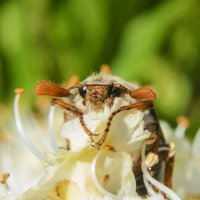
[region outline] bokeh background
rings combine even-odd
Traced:
[[[17,87],[22,87],[26,89],[26,96],[24,97],[29,104],[34,107],[34,90],[36,83],[40,80],[49,80],[60,84],[69,78],[72,74],[77,74],[82,80],[93,72],[98,72],[102,64],[109,64],[114,74],[130,81],[134,81],[146,85],[151,85],[156,91],[158,95],[156,106],[160,117],[175,125],[176,117],[181,114],[186,115],[192,122],[187,134],[192,137],[200,125],[200,13],[200,1],[196,0],[150,0],[146,1],[134,0],[128,0],[124,1],[118,0],[48,0],[37,1],[33,0],[0,0],[0,108],[11,105],[14,95],[13,90]],[[0,115],[5,115],[2,110]]]

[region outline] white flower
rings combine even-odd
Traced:
[[[188,122],[186,118],[181,116],[178,121],[178,125],[176,129],[174,131],[166,122],[162,122],[161,125],[165,133],[168,133],[168,141],[172,141],[175,143],[176,147],[176,155],[174,167],[173,177],[173,181],[174,189],[183,199],[190,198],[199,198],[200,194],[200,129],[198,130],[192,144],[185,136],[185,133],[188,126]]]
[[[147,131],[143,131],[144,127],[144,121],[143,119],[144,113],[140,111],[131,110],[127,111],[124,111],[115,116],[112,122],[110,127],[109,136],[105,143],[115,147],[118,150],[122,150],[131,153],[141,149],[142,142],[149,137],[150,133]],[[80,151],[86,147],[91,146],[91,141],[89,137],[85,133],[78,119],[76,118],[64,124],[63,128],[61,133],[64,138],[68,139],[71,143],[71,150],[75,152]],[[116,108],[120,100],[116,100],[114,105],[112,109],[105,107],[103,112],[96,112],[92,111],[84,115],[84,120],[90,130],[93,132],[100,134],[100,135],[96,140],[99,138],[104,131],[108,119],[111,114]]]
[[[125,111],[119,114],[113,119],[108,138],[107,137],[106,144],[114,147],[115,151],[107,151],[106,148],[98,150],[91,146],[91,142],[89,138],[84,132],[78,120],[73,119],[65,123],[62,129],[62,134],[63,140],[67,138],[70,143],[71,150],[69,151],[58,147],[53,130],[53,109],[50,110],[49,119],[49,135],[53,152],[42,152],[32,142],[25,131],[20,118],[18,108],[18,104],[20,93],[19,90],[15,100],[15,116],[20,137],[29,150],[38,158],[43,166],[43,174],[39,181],[33,186],[20,193],[14,191],[11,183],[15,177],[12,175],[1,185],[0,196],[2,200],[46,200],[50,199],[57,200],[80,200],[84,199],[95,200],[138,200],[144,198],[137,195],[136,190],[136,184],[134,175],[132,171],[132,164],[142,153],[142,168],[144,175],[144,179],[145,185],[149,194],[145,199],[155,199],[164,200],[162,192],[166,194],[170,199],[179,200],[179,197],[168,188],[151,177],[144,162],[145,160],[145,149],[148,142],[149,132],[143,130],[144,125],[143,118],[143,113],[139,111]],[[84,116],[85,121],[91,130],[101,134],[105,128],[106,122],[111,112],[107,107],[102,113],[94,113],[90,112]],[[27,166],[27,172],[25,168],[19,177],[23,179],[26,172],[34,176]],[[28,161],[29,157],[23,160],[23,165],[33,165],[32,160]],[[154,185],[161,193],[158,193],[154,191],[152,185]],[[39,142],[44,137],[37,135]],[[3,167],[2,172],[9,170]],[[13,158],[9,154],[6,158]],[[5,159],[1,162],[5,163]]]

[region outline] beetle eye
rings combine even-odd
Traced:
[[[108,91],[108,96],[115,97],[119,97],[121,95],[122,91],[120,88],[111,86]]]
[[[84,99],[86,96],[86,91],[87,93],[86,88],[85,86],[80,88],[79,89],[79,93]]]

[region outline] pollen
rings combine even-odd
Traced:
[[[0,178],[0,183],[2,184],[6,184],[7,181],[10,175],[9,173],[3,173],[1,177]]]
[[[15,91],[16,94],[24,94],[25,90],[22,88],[16,88]]]
[[[108,183],[110,178],[109,174],[106,174],[104,177],[103,182],[103,183],[105,187]]]
[[[104,148],[106,150],[112,152],[116,152],[116,148],[113,146],[109,145],[105,145]]]

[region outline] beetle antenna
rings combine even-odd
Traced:
[[[64,88],[59,86],[59,85],[52,83],[48,81],[42,81],[38,83],[35,90],[35,94],[39,96],[43,95],[47,96],[60,97],[65,97],[69,96],[70,92],[70,90]]]
[[[155,101],[157,96],[156,95],[156,94],[152,89],[144,87],[140,88],[139,88],[131,92],[130,91],[130,96],[135,99],[143,99],[151,101]]]

